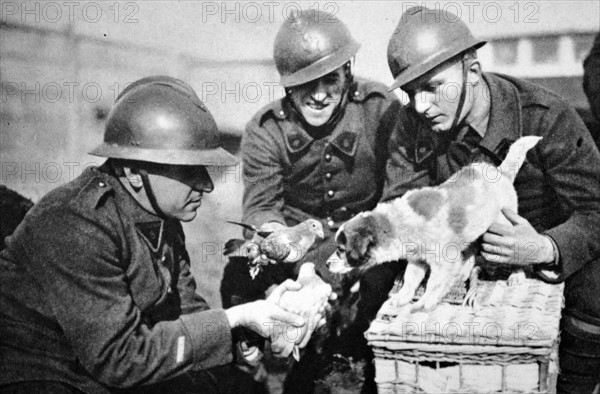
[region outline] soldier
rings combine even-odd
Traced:
[[[253,391],[252,381],[233,366],[231,329],[238,326],[250,328],[266,338],[274,324],[304,325],[303,319],[277,307],[277,299],[286,289],[297,290],[298,284],[286,283],[278,287],[270,298],[224,310],[210,308],[197,293],[180,221],[190,221],[195,218],[204,193],[212,192],[214,186],[205,166],[223,166],[235,164],[237,159],[219,147],[217,126],[212,116],[188,84],[170,77],[149,77],[133,83],[118,98],[107,120],[104,143],[90,153],[109,159],[103,165],[87,169],[80,177],[46,195],[30,212],[12,236],[7,238],[7,247],[0,256],[0,388],[7,393],[93,393],[126,392],[155,393],[170,392],[233,393]]]
[[[440,184],[459,168],[474,161],[482,161],[498,165],[504,157],[510,144],[522,136],[540,136],[544,138],[527,154],[527,160],[517,175],[515,185],[519,199],[519,212],[505,212],[513,227],[494,223],[483,237],[482,255],[486,260],[501,263],[556,268],[565,282],[565,308],[563,312],[560,354],[559,392],[591,393],[600,378],[600,304],[597,296],[600,286],[600,155],[589,132],[573,108],[557,95],[529,82],[504,75],[483,72],[476,50],[486,42],[474,38],[466,25],[455,16],[416,6],[403,14],[388,46],[388,62],[395,81],[390,89],[401,88],[411,100],[405,117],[391,138],[391,156],[387,168],[390,182],[386,187],[384,201],[398,197],[413,188]],[[537,245],[536,254],[531,256],[529,246]]]
[[[353,73],[353,60],[359,46],[344,23],[331,14],[313,10],[306,10],[289,21],[284,22],[275,38],[274,58],[286,95],[262,108],[247,125],[241,144],[244,178],[243,221],[265,229],[294,225],[308,218],[315,218],[323,224],[325,239],[316,242],[306,257],[295,265],[268,267],[279,273],[263,272],[246,289],[238,287],[232,290],[228,283],[236,270],[229,266],[222,285],[224,301],[254,296],[263,291],[276,280],[294,276],[304,261],[314,261],[319,274],[341,292],[340,278],[333,278],[324,263],[336,249],[332,237],[341,224],[359,212],[374,208],[382,195],[389,134],[400,110],[400,103],[379,83],[355,79]],[[362,334],[387,296],[379,284],[393,281],[395,276],[388,273],[388,268],[397,273],[397,265],[374,270],[373,285],[364,277],[360,288],[368,288],[367,292],[361,291],[360,309],[356,323],[351,329],[355,334],[346,349],[349,356],[366,350],[366,342]],[[301,383],[288,382],[286,390],[310,392],[314,386],[310,372],[297,373]],[[304,364],[318,369],[319,363],[303,355]],[[241,263],[238,276],[248,276]]]

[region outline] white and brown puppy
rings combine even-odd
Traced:
[[[365,269],[376,264],[404,259],[407,263],[402,288],[393,297],[391,302],[398,306],[408,304],[413,298],[429,267],[430,271],[424,294],[412,309],[430,309],[439,303],[454,284],[467,279],[475,261],[475,242],[495,222],[510,224],[501,211],[505,207],[517,213],[517,196],[513,183],[517,173],[524,161],[527,151],[536,145],[542,137],[529,136],[520,138],[511,146],[505,159],[499,167],[484,163],[474,163],[462,169],[438,187],[427,187],[407,192],[403,197],[377,205],[373,211],[361,213],[342,225],[336,234],[337,251],[328,259],[329,270],[335,273],[346,273],[355,268]]]

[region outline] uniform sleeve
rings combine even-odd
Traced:
[[[558,247],[564,277],[566,278],[600,255],[600,193],[600,154],[590,134],[574,109],[564,107],[560,110],[553,111],[547,116],[543,125],[545,138],[539,144],[547,181],[558,197],[562,209],[568,217],[565,222],[545,232],[553,239]]]
[[[130,295],[125,264],[121,259],[123,240],[117,228],[113,228],[109,225],[100,225],[95,221],[63,208],[57,212],[47,213],[29,229],[28,240],[37,246],[28,257],[28,270],[39,281],[55,317],[83,367],[96,379],[107,386],[123,388],[141,384],[149,384],[165,380],[190,369],[202,369],[224,364],[232,361],[230,328],[224,310],[209,310],[187,314],[174,321],[163,321],[151,326],[145,323],[140,310]],[[192,286],[186,271],[182,285],[186,288]]]
[[[276,142],[265,129],[259,126],[256,120],[252,120],[248,125],[243,136],[241,145],[242,155],[244,187],[243,202],[243,221],[256,225],[271,221],[286,223],[282,212],[283,202],[283,181],[281,157]]]
[[[408,132],[411,124],[403,117],[398,122],[392,133],[389,144],[389,157],[386,166],[386,177],[382,201],[388,201],[403,196],[407,191],[430,185],[430,177],[427,168],[417,168],[414,163],[410,158],[410,154],[413,149],[414,137],[410,136]]]

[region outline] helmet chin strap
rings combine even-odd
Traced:
[[[146,194],[151,205],[155,213],[161,218],[166,220],[168,219],[157,203],[156,197],[152,189],[149,179],[147,171],[143,169],[138,169],[139,173],[142,179],[143,186]]]
[[[464,58],[461,60],[462,64],[462,87],[458,105],[456,113],[451,127],[448,134],[451,136],[460,120],[460,118],[465,102],[466,96],[467,80],[470,64]]]

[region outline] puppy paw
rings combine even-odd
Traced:
[[[526,277],[525,276],[525,272],[521,269],[520,269],[510,274],[509,278],[507,280],[507,284],[510,286],[516,286],[524,284],[525,282]]]
[[[388,301],[390,305],[394,308],[398,308],[411,302],[412,296],[406,292],[402,292],[402,288],[398,293],[392,295]]]
[[[433,310],[439,303],[435,300],[429,299],[425,299],[421,298],[420,300],[415,303],[411,306],[411,312],[427,312]]]

